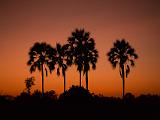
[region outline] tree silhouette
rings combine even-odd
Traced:
[[[70,90],[68,90],[64,93],[62,93],[59,97],[59,101],[63,102],[64,103],[70,103],[72,104],[77,103],[75,104],[84,103],[91,103],[91,101],[93,98],[92,93],[88,92],[90,91],[82,87],[71,85],[73,86],[68,89]]]
[[[86,87],[88,90],[88,72],[90,69],[90,65],[91,65],[93,70],[97,69],[96,68],[96,65],[98,57],[98,52],[95,48],[95,43],[93,39],[92,38],[90,39],[87,41],[86,40],[85,47],[83,47],[87,49],[84,49],[84,72],[86,75]]]
[[[48,44],[44,42],[40,43],[39,44],[38,42],[34,44],[33,47],[32,46],[29,52],[29,56],[30,58],[28,62],[27,63],[30,67],[30,71],[31,73],[35,71],[37,68],[40,72],[41,70],[42,78],[42,97],[44,94],[44,69],[46,72],[46,77],[48,73],[48,69],[50,72],[51,73],[54,69],[55,63],[54,59],[55,60],[54,58],[56,53],[55,49],[54,49]]]
[[[93,69],[97,68],[96,67],[97,60],[98,56],[98,52],[95,48],[95,44],[94,39],[90,37],[90,33],[89,32],[85,32],[85,30],[83,29],[77,29],[73,32],[72,33],[71,38],[70,36],[68,40],[70,47],[71,45],[71,50],[73,54],[71,54],[75,57],[74,58],[73,60],[75,65],[77,65],[77,70],[79,71],[80,77],[80,87],[81,85],[81,72],[83,71],[86,76],[86,89],[88,89],[88,72],[90,69],[90,64],[91,64]]]
[[[70,47],[71,55],[69,55],[73,58],[74,56],[75,60],[74,58],[73,62],[76,66],[77,64],[77,71],[79,72],[80,78],[80,88],[81,86],[81,74],[83,70],[83,57],[82,59],[83,50],[82,43],[83,39],[85,39],[83,34],[81,30],[76,29],[73,33],[72,31],[71,37],[68,38],[68,40]]]
[[[120,40],[117,40],[114,44],[113,48],[110,49],[110,52],[107,53],[108,59],[112,65],[114,69],[115,67],[116,69],[117,65],[119,65],[119,69],[120,75],[122,79],[123,87],[123,92],[122,96],[124,99],[125,91],[125,77],[126,79],[130,71],[130,66],[134,66],[135,64],[134,60],[138,58],[138,55],[136,54],[134,49],[130,46],[128,42],[126,42],[123,38],[120,42]]]
[[[32,86],[35,85],[34,80],[35,82],[35,78],[33,77],[28,77],[30,78],[26,78],[25,82],[27,93],[30,95],[31,92],[30,91]]]
[[[60,69],[62,69],[62,74],[64,78],[64,93],[66,90],[66,71],[68,67],[69,63],[68,65],[69,61],[68,63],[67,49],[68,51],[68,45],[62,45],[58,43],[56,45],[56,64],[58,65],[57,72],[58,77],[60,74]]]

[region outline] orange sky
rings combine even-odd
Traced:
[[[97,49],[98,49],[100,57],[97,64],[97,69],[89,72],[89,91],[109,96],[121,96],[122,90],[122,82],[118,70],[119,69],[113,70],[107,59],[106,54],[113,45],[114,40],[123,38],[127,39],[131,45],[135,48],[137,53],[139,54],[139,58],[136,62],[136,66],[132,69],[126,82],[126,91],[134,93],[136,95],[143,93],[149,93],[160,94],[160,72],[159,70],[160,66],[159,61],[160,63],[160,32],[160,4],[159,0],[85,0],[13,0],[1,0],[0,3],[0,57],[0,94],[7,94],[16,95],[23,91],[25,86],[24,82],[25,78],[34,75],[36,78],[36,84],[33,88],[33,90],[37,89],[41,89],[41,77],[39,72],[37,71],[31,75],[29,72],[29,68],[26,64],[28,57],[29,48],[36,42],[45,41],[55,47],[56,42],[65,43],[67,39],[75,28],[85,28],[85,30],[91,32],[91,36],[95,39]],[[45,79],[45,90],[55,90],[59,95],[63,90],[63,77],[57,77],[55,72]],[[79,85],[79,75],[75,68],[72,67],[67,70],[67,89],[72,85]],[[83,86],[85,81],[85,77],[83,77]]]

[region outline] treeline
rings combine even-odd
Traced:
[[[75,86],[73,85],[72,87],[64,93],[62,93],[58,96],[54,90],[48,91],[45,92],[43,97],[42,94],[41,96],[42,92],[38,90],[36,90],[31,94],[29,94],[25,92],[21,92],[20,95],[19,95],[15,97],[8,95],[0,95],[0,104],[1,106],[6,105],[13,102],[13,103],[22,104],[28,104],[28,105],[32,103],[37,104],[40,102],[47,104],[54,103],[59,104],[57,103],[68,104],[110,104],[114,105],[123,104],[135,104],[133,103],[144,105],[150,105],[148,104],[155,105],[160,105],[160,97],[159,95],[155,95],[147,94],[148,95],[143,94],[136,97],[131,93],[126,93],[123,99],[119,97],[109,97],[101,95],[97,95],[91,92],[83,87]]]
[[[2,116],[5,117],[13,117],[21,116],[21,115],[25,118],[31,118],[40,119],[44,116],[44,119],[53,118],[59,118],[59,119],[63,118],[67,119],[71,118],[78,119],[84,119],[84,117],[90,119],[95,119],[93,118],[100,119],[104,118],[113,119],[122,119],[122,118],[126,120],[129,119],[138,119],[136,118],[143,119],[156,119],[160,118],[159,116],[160,110],[160,96],[158,95],[142,95],[135,97],[133,94],[129,93],[125,94],[124,99],[122,99],[118,97],[108,97],[91,93],[89,91],[82,87],[76,86],[72,86],[70,89],[58,96],[56,94],[53,90],[45,92],[43,98],[41,94],[41,92],[37,90],[31,94],[30,95],[24,92],[23,92],[19,95],[15,97],[2,95],[0,97],[0,114],[3,115],[12,115],[10,116]],[[78,118],[76,117],[79,116]]]

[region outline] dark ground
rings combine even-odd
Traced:
[[[65,93],[62,94],[57,98],[54,91],[46,93],[44,97],[42,97],[40,92],[36,92],[31,95],[27,95],[26,93],[21,93],[21,95],[14,98],[10,96],[0,96],[0,120],[33,120],[31,119],[38,120],[42,119],[45,120],[55,120],[59,119],[68,120],[87,120],[85,119],[92,120],[92,119],[99,120],[135,120],[160,120],[160,96],[156,95],[141,95],[137,97],[134,97],[131,93],[127,93],[124,99],[125,100],[123,100],[119,98],[99,96],[91,94],[90,92],[82,88],[74,87],[73,87]]]

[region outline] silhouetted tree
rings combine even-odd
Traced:
[[[56,64],[58,65],[57,72],[58,77],[60,74],[60,69],[62,69],[62,74],[64,78],[64,93],[66,90],[66,71],[68,67],[68,66],[67,62],[68,64],[67,53],[68,45],[62,45],[58,43],[56,45]]]
[[[31,92],[30,91],[32,86],[35,85],[34,80],[35,82],[35,78],[33,77],[28,77],[30,78],[26,78],[25,82],[27,93],[30,95]]]
[[[127,78],[128,75],[130,71],[130,65],[132,66],[136,65],[135,64],[134,60],[138,58],[138,55],[136,54],[134,49],[130,46],[128,42],[127,43],[124,39],[120,40],[122,41],[118,40],[114,43],[113,49],[112,47],[108,53],[107,52],[108,59],[112,65],[114,69],[115,67],[116,69],[117,65],[119,65],[119,69],[120,75],[122,79],[123,85],[123,92],[122,96],[124,99],[125,91],[125,77]]]
[[[42,97],[44,93],[44,69],[46,72],[46,77],[48,73],[47,70],[48,72],[48,68],[51,73],[53,69],[54,71],[55,62],[53,58],[56,53],[55,49],[54,49],[48,44],[44,42],[40,43],[39,44],[38,42],[34,44],[33,47],[32,46],[29,52],[29,56],[30,58],[28,62],[27,63],[30,67],[30,71],[31,73],[35,71],[36,69],[37,68],[40,72],[41,70],[42,76]]]
[[[73,32],[72,33],[71,38],[70,36],[68,40],[70,47],[71,45],[71,50],[73,53],[74,58],[73,60],[75,64],[76,66],[77,64],[77,70],[79,71],[80,75],[80,87],[81,85],[81,72],[83,71],[86,76],[86,89],[88,89],[88,72],[90,69],[90,64],[91,64],[93,69],[97,68],[96,67],[96,65],[98,57],[98,52],[95,48],[95,44],[94,39],[90,37],[90,33],[89,32],[85,32],[85,30],[83,29],[77,29]]]
[[[88,72],[90,69],[90,65],[91,65],[93,70],[97,69],[96,68],[96,65],[98,57],[98,52],[95,48],[95,44],[93,39],[89,39],[91,40],[88,40],[88,43],[87,41],[85,46],[87,47],[85,47],[86,49],[84,53],[84,72],[86,76],[86,87],[88,90]]]
[[[84,39],[86,38],[83,38],[88,36],[84,36],[83,33],[85,31],[82,31],[77,29],[73,32],[72,33],[71,35],[68,39],[68,40],[70,47],[71,55],[69,55],[73,58],[74,57],[73,63],[76,65],[77,65],[77,71],[79,72],[80,78],[80,88],[81,86],[81,74],[83,70],[83,58],[82,56],[83,52],[83,48],[82,43],[83,39]]]

